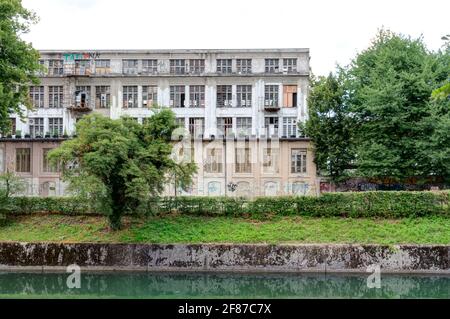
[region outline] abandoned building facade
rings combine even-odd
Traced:
[[[167,183],[166,195],[257,196],[269,195],[314,194],[319,190],[312,150],[309,139],[299,135],[297,123],[306,119],[309,72],[309,49],[246,49],[242,50],[158,50],[112,51],[41,51],[41,62],[48,70],[40,75],[41,84],[30,87],[30,100],[35,108],[26,111],[24,121],[17,116],[11,116],[12,131],[0,139],[0,171],[14,171],[28,181],[27,194],[39,196],[65,195],[65,187],[57,167],[52,167],[46,157],[47,152],[75,133],[75,122],[87,113],[97,112],[114,119],[129,115],[141,124],[160,107],[169,107],[175,114],[181,129],[175,134],[185,137],[180,141],[174,141],[174,152],[178,154],[191,153],[199,169],[189,190],[177,190]]]

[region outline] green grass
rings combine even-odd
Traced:
[[[123,230],[116,232],[109,231],[106,218],[91,216],[34,215],[30,216],[15,217],[5,225],[0,227],[0,241],[49,242],[115,242],[138,243],[363,243],[386,244],[412,243],[423,244],[450,244],[450,218],[436,217],[391,220],[381,219],[321,218],[286,217],[263,221],[235,218],[218,217],[214,218],[179,216],[153,217],[145,219],[129,218],[125,219],[125,226]]]

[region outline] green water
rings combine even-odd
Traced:
[[[392,275],[381,275],[381,288],[367,288],[367,275],[358,275],[340,274],[336,275],[324,274],[244,274],[192,273],[81,273],[81,289],[69,289],[65,283],[69,274],[61,273],[28,273],[0,272],[0,298],[450,298],[450,276]]]

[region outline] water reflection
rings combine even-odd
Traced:
[[[33,297],[46,298],[58,297],[67,298],[76,297],[99,298],[115,297],[120,298],[450,298],[450,276],[388,275],[382,275],[381,284],[381,289],[369,289],[366,284],[367,275],[317,274],[229,274],[207,273],[98,273],[82,274],[81,281],[81,289],[69,289],[66,285],[67,273],[8,273],[0,273],[0,297]]]

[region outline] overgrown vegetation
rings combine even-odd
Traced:
[[[450,213],[450,192],[369,192],[347,193],[326,193],[319,197],[298,196],[284,197],[263,197],[252,200],[241,198],[219,197],[185,197],[151,198],[141,205],[146,207],[145,212],[149,215],[166,215],[175,212],[182,215],[199,216],[214,216],[241,217],[267,219],[276,216],[342,217],[363,218],[367,217],[386,218],[399,218],[438,215],[449,217]],[[77,198],[58,198],[16,197],[13,201],[18,208],[17,214],[28,214],[36,212],[53,212],[71,215],[96,213],[94,206]]]

